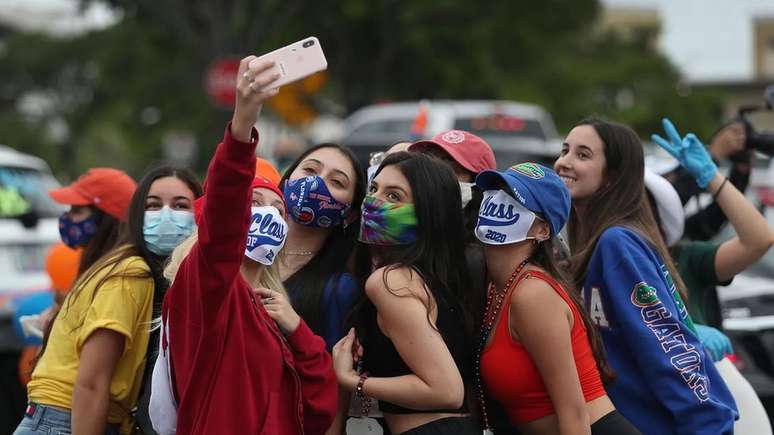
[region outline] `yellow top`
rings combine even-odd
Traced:
[[[121,424],[123,433],[130,428],[130,411],[136,404],[142,380],[151,325],[154,283],[149,273],[149,267],[141,257],[132,256],[112,266],[108,265],[99,270],[78,289],[68,295],[53,325],[45,352],[35,368],[28,386],[29,401],[72,410],[72,395],[80,361],[80,352],[84,343],[93,332],[100,328],[115,331],[125,336],[124,351],[115,369],[110,386],[109,424]],[[97,291],[96,286],[105,279]]]

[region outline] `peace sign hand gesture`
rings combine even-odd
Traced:
[[[664,118],[662,122],[665,132],[669,140],[667,140],[658,135],[654,134],[651,137],[653,141],[668,152],[679,161],[681,165],[696,179],[697,183],[702,189],[706,188],[718,170],[716,165],[700,140],[692,133],[690,133],[681,139],[677,130],[668,118]]]

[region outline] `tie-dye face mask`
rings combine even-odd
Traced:
[[[392,203],[379,200],[372,196],[366,196],[362,205],[362,215],[359,239],[363,243],[375,245],[404,245],[412,243],[417,240],[417,221],[413,203]]]

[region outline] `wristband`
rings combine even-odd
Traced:
[[[718,196],[721,192],[724,187],[728,181],[728,178],[726,177],[718,188],[713,195],[713,200],[716,200]]]
[[[363,389],[364,383],[369,376],[367,372],[364,372],[360,375],[358,383],[355,390],[356,395],[360,399],[361,403],[361,416],[365,417],[369,414],[371,406],[371,402],[369,398],[365,396]]]

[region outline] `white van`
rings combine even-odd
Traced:
[[[518,162],[533,161],[551,166],[561,150],[561,142],[550,114],[538,105],[512,101],[486,100],[434,100],[430,101],[399,102],[370,105],[356,111],[346,119],[342,143],[352,149],[362,163],[367,166],[369,154],[384,150],[397,141],[411,141],[430,138],[443,131],[454,129],[466,130],[479,136],[492,146],[499,168],[503,170]],[[412,127],[423,103],[426,107],[427,123],[421,135],[412,137]]]
[[[0,145],[0,351],[16,350],[21,348],[21,343],[16,337],[11,326],[11,319],[13,312],[12,300],[29,293],[50,289],[50,280],[45,270],[45,259],[50,247],[60,239],[58,228],[58,217],[66,208],[52,201],[47,191],[60,186],[44,159],[21,153],[9,147]]]

